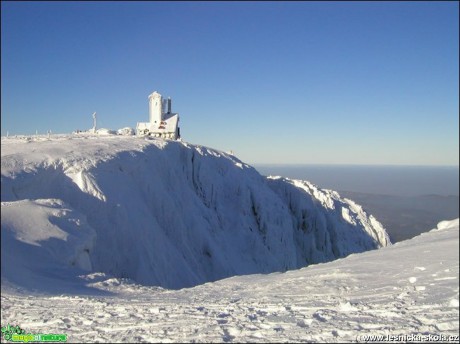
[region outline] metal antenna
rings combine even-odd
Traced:
[[[92,115],[93,119],[93,132],[96,132],[96,126],[97,122],[96,113],[95,111]]]

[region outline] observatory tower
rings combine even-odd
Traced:
[[[179,114],[170,112],[172,103],[171,98],[164,100],[161,95],[161,94],[156,91],[149,95],[149,122],[141,122],[137,123],[136,131],[138,136],[150,136],[173,139],[180,139],[180,128],[178,127],[179,119]]]

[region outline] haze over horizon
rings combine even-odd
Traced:
[[[117,129],[145,121],[148,117],[148,95],[155,90],[173,100],[173,110],[179,113],[183,140],[235,153],[242,160],[252,164],[334,164],[459,166],[459,3],[455,2],[137,2],[18,2],[1,1],[1,13],[1,134],[64,133],[92,128],[92,112],[98,113],[98,127]]]

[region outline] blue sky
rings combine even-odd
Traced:
[[[148,95],[155,90],[173,99],[173,110],[180,113],[183,140],[235,153],[242,160],[249,163],[275,163],[459,165],[459,2],[111,2],[1,2],[1,7],[1,135],[45,133],[69,133],[77,129],[89,129],[92,125],[92,113],[97,110],[99,127],[117,129],[148,120]]]

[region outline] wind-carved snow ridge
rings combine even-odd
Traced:
[[[80,190],[93,196],[101,200],[102,201],[106,201],[104,194],[99,189],[95,181],[93,176],[89,173],[85,173],[84,171],[80,171],[76,173],[66,173],[80,189]]]
[[[93,272],[109,274],[117,278],[129,278],[141,284],[173,288],[188,287],[236,275],[282,271],[300,268],[310,264],[328,261],[391,244],[386,233],[378,221],[364,212],[361,207],[329,190],[323,190],[306,181],[262,177],[255,169],[229,154],[209,148],[184,142],[117,136],[91,138],[87,137],[70,136],[42,141],[12,139],[2,140],[2,203],[2,225],[2,250],[19,239],[18,232],[33,236],[49,224],[45,220],[36,221],[36,209],[43,209],[42,202],[53,202],[78,215],[91,245],[74,247],[69,251],[86,252],[88,259],[79,257],[73,265],[82,268],[91,267]],[[3,206],[25,209],[20,215],[28,225],[12,220],[19,213],[3,212]],[[72,268],[72,262],[50,255],[48,249],[47,258],[63,268]],[[26,263],[28,258],[25,243],[16,253]],[[53,226],[67,232],[72,229],[60,221],[53,221]],[[4,244],[4,224],[9,224],[9,244]],[[2,279],[8,280],[11,276],[4,272],[2,259]],[[24,200],[30,200],[24,208]]]

